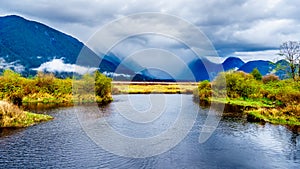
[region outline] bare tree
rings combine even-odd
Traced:
[[[300,61],[300,42],[294,41],[287,41],[289,42],[284,42],[280,47],[280,51],[279,55],[284,56],[285,58],[289,63],[290,68],[291,70],[291,74],[293,79],[296,80],[296,70],[297,62]],[[298,69],[299,73],[300,73],[300,72]],[[298,65],[299,67],[299,64]]]
[[[297,60],[298,68],[298,80],[300,80],[300,53],[299,53],[296,60]],[[299,41],[299,43],[300,43],[300,42]]]

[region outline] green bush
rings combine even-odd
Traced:
[[[277,76],[271,75],[266,76],[262,79],[267,79],[268,83],[264,83],[261,81],[256,80],[252,74],[248,74],[240,71],[229,71],[227,72],[221,72],[212,83],[205,81],[199,83],[197,95],[201,99],[207,98],[213,94],[217,97],[224,97],[224,93],[228,98],[240,98],[240,97],[244,99],[248,98],[252,99],[263,98],[269,99],[275,101],[277,100],[281,102],[286,103],[289,101],[293,101],[295,102],[299,100],[298,96],[300,91],[300,85],[292,80],[278,80]]]
[[[1,100],[5,99],[10,101],[16,104],[20,105],[22,101],[22,99],[26,93],[23,87],[26,82],[26,79],[20,76],[20,74],[16,73],[11,70],[5,70],[0,78],[0,92]]]
[[[220,91],[225,90],[226,90],[227,94],[228,97],[235,98],[241,97],[244,98],[250,98],[254,97],[254,98],[258,97],[254,94],[259,92],[260,91],[260,87],[259,82],[254,79],[253,75],[245,73],[240,71],[235,71],[237,72],[223,72],[219,74],[213,82],[213,85],[215,89]]]
[[[262,81],[254,77],[253,74],[249,74],[242,72],[229,71],[220,73],[212,83],[205,81],[199,83],[197,92],[194,92],[194,99],[197,95],[200,100],[209,101],[211,95],[215,96],[214,101],[228,103],[236,105],[249,106],[256,109],[254,114],[249,113],[248,116],[255,116],[256,118],[278,124],[300,124],[300,82],[296,81],[292,79],[280,80],[277,76],[269,75],[262,78]],[[223,100],[225,92],[227,98]]]
[[[112,79],[111,78],[107,78],[106,76],[102,74],[98,71],[96,71],[95,74],[95,93],[97,97],[96,96],[96,101],[99,103],[104,103],[112,101],[111,93],[112,91],[111,87],[112,89],[111,83]]]
[[[197,99],[204,100],[208,100],[212,95],[212,87],[209,81],[207,80],[200,82],[198,86],[198,96],[199,98]]]
[[[102,97],[106,97],[110,95],[111,93],[111,83],[112,79],[108,78],[104,75],[102,74],[98,71],[96,71],[95,74],[95,91],[96,95]]]
[[[256,68],[254,68],[252,72],[251,73],[251,74],[255,79],[260,81],[261,79],[262,81],[262,75],[258,69]]]
[[[74,98],[72,92],[74,91],[75,95],[80,94],[80,99],[74,100],[80,102],[83,100],[90,102],[94,101],[99,100],[104,103],[108,102],[112,100],[111,93],[111,79],[106,77],[99,72],[97,72],[93,75],[88,75],[90,74],[83,75],[81,79],[61,79],[57,78],[52,74],[45,74],[40,72],[33,78],[27,78],[21,77],[21,75],[10,70],[5,70],[0,78],[0,100],[7,100],[15,104],[19,105],[25,102],[35,102],[48,103],[52,102],[59,103],[72,103]],[[74,83],[77,85],[72,85]],[[73,86],[75,87],[73,90]]]

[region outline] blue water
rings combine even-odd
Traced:
[[[54,120],[23,129],[11,131],[2,130],[0,141],[0,168],[244,168],[300,168],[300,133],[296,131],[283,126],[267,124],[263,125],[258,124],[248,123],[242,115],[232,116],[224,115],[217,128],[209,139],[201,145],[198,141],[201,127],[202,127],[207,116],[208,109],[199,109],[198,105],[193,102],[191,95],[162,95],[165,99],[164,104],[166,106],[161,109],[150,109],[156,106],[157,102],[152,102],[148,95],[117,95],[113,97],[115,101],[106,107],[100,108],[98,114],[92,113],[93,107],[83,106],[60,108],[48,110],[34,110],[40,113],[50,114],[56,118]],[[87,135],[86,128],[82,128],[82,116],[88,115],[88,118],[101,121],[105,118],[114,130],[130,137],[139,138],[144,138],[156,136],[170,128],[174,125],[178,114],[177,110],[182,110],[185,119],[193,121],[194,115],[196,119],[186,136],[177,144],[169,150],[157,155],[151,157],[139,158],[126,157],[114,154],[106,150],[94,140]],[[124,111],[127,111],[127,105],[129,113],[136,111],[142,113],[155,113],[155,111],[163,111],[158,116],[150,121],[146,117],[145,123],[136,123],[127,119],[124,116]],[[111,140],[111,144],[120,144],[119,140]],[[159,144],[163,144],[168,139],[164,137]],[[123,152],[128,143],[120,146]]]

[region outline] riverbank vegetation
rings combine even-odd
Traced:
[[[61,79],[57,78],[52,74],[46,74],[39,72],[35,77],[27,78],[23,77],[19,74],[10,70],[5,70],[0,78],[0,127],[24,127],[32,125],[38,122],[50,120],[53,117],[46,115],[36,114],[21,110],[18,106],[25,104],[39,103],[46,104],[57,104],[68,105],[85,103],[96,102],[101,105],[106,104],[112,101],[111,90],[111,79],[106,77],[99,72],[95,72],[93,75],[87,74],[75,79]],[[14,103],[12,105],[8,102]]]
[[[61,79],[57,78],[52,74],[46,74],[39,72],[36,76],[31,78],[27,78],[23,77],[19,74],[10,70],[5,70],[0,78],[0,100],[6,100],[18,105],[25,103],[61,103],[66,104],[93,102],[97,102],[100,104],[104,104],[108,103],[112,101],[111,92],[111,79],[106,77],[100,73],[96,72],[92,75],[87,74],[75,80],[69,78],[65,79]]]
[[[17,106],[10,103],[4,101],[0,101],[0,128],[7,127],[25,127],[30,126],[43,121],[47,121],[53,119],[51,116],[42,114],[36,114],[25,111],[23,111],[17,107]]]
[[[247,107],[247,112],[248,120],[253,121],[269,122],[272,123],[277,124],[300,125],[300,82],[292,79],[279,80],[277,76],[271,74],[263,77],[259,76],[257,70],[255,70],[250,74],[239,71],[229,71],[220,73],[213,82],[204,81],[199,83],[198,89],[194,91],[194,100],[202,102],[219,102],[227,104],[237,105]]]

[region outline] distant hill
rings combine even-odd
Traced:
[[[225,71],[233,69],[238,69],[245,64],[240,58],[234,57],[228,57],[222,64],[223,68]]]
[[[13,15],[11,16],[0,17],[0,56],[5,58],[7,62],[19,61],[20,64],[24,65],[26,69],[40,66],[41,64],[54,58],[59,58],[63,57],[67,63],[75,63],[76,57],[79,53],[84,44],[74,38],[70,36],[60,32],[40,23],[32,21],[25,20],[24,18],[17,16]]]
[[[80,52],[84,49],[84,55],[88,58],[93,58],[94,60],[88,60],[82,65],[89,66],[88,63],[98,63],[101,59],[101,63],[97,68],[106,75],[112,77],[116,80],[130,80],[132,79],[136,81],[175,81],[167,72],[142,67],[133,60],[131,60],[127,63],[123,63],[117,56],[112,53],[104,54],[96,54],[81,42],[71,36],[54,29],[41,23],[27,20],[19,16],[13,15],[9,16],[0,17],[0,71],[9,68],[19,72],[26,76],[37,73],[33,68],[38,68],[54,60],[59,63],[57,59],[61,59],[67,66],[74,65]],[[272,62],[262,60],[252,61],[245,63],[240,59],[235,57],[229,57],[221,64],[214,63],[204,58],[199,58],[187,63],[187,67],[193,74],[196,81],[212,79],[221,71],[235,69],[250,73],[254,68],[258,68],[263,75],[274,72],[282,78],[286,78],[286,73],[288,69],[279,70]],[[72,72],[53,72],[58,76],[71,76]],[[284,67],[288,67],[288,63],[284,60],[276,62]],[[188,79],[180,78],[180,80],[192,80]]]
[[[279,79],[284,79],[289,77],[288,72],[292,71],[291,70],[289,66],[289,63],[285,60],[280,60],[275,63],[276,67],[276,72],[275,74],[281,78]]]
[[[41,23],[27,20],[19,16],[12,15],[10,16],[0,17],[0,60],[3,62],[0,64],[0,68],[10,68],[20,72],[21,70],[24,75],[34,72],[32,69],[37,68],[42,64],[50,61],[56,58],[58,59],[62,58],[66,64],[75,64],[78,56],[83,46],[85,50],[85,55],[87,55],[94,58],[103,59],[99,67],[102,72],[106,71],[110,72],[115,70],[119,66],[120,62],[113,57],[102,55],[103,56],[98,56],[81,42],[69,35],[63,33]],[[128,68],[122,67],[122,69],[132,73]]]
[[[222,71],[226,71],[232,69],[245,72],[248,73],[252,72],[254,68],[257,68],[263,76],[268,74],[273,73],[280,77],[281,79],[288,78],[289,66],[288,62],[284,60],[281,60],[275,63],[273,63],[269,61],[260,60],[250,61],[246,63],[244,63],[241,59],[234,57],[229,57],[221,64],[213,63],[209,61],[206,59],[196,59],[189,63],[189,67],[190,69],[193,73],[195,77],[196,81],[209,80],[209,76],[214,77],[220,72]],[[211,70],[208,74],[207,67]]]
[[[246,63],[237,70],[243,71],[247,73],[248,73],[252,72],[254,68],[257,68],[263,76],[264,75],[265,75],[272,72],[272,71],[275,67],[275,64],[269,61],[258,60],[254,61],[250,61]]]
[[[219,72],[223,71],[222,66],[221,64],[218,64],[211,62],[205,58],[197,59],[196,59],[189,63],[188,66],[189,68],[192,72],[196,81],[209,80],[210,78],[213,79]]]
[[[149,69],[145,69],[137,73],[137,74],[133,79],[133,81],[142,81],[140,80],[147,81],[155,81],[160,82],[165,81],[172,82],[176,81],[171,75],[166,72],[163,71],[158,69],[150,68]],[[140,79],[143,78],[145,79]]]

